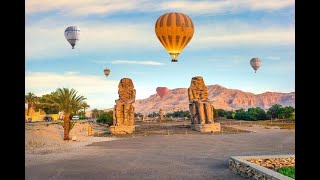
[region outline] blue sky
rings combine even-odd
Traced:
[[[256,0],[230,0],[192,1],[182,0],[178,1],[168,0],[81,0],[74,1],[60,0],[51,1],[47,0],[26,0],[26,22],[25,26],[26,42],[25,56],[26,70],[26,87],[25,92],[32,92],[39,96],[54,91],[58,88],[63,87],[73,88],[86,97],[91,108],[111,108],[114,104],[114,100],[118,98],[117,87],[121,78],[128,77],[133,80],[137,94],[137,99],[147,98],[154,93],[157,86],[165,86],[171,89],[183,87],[189,87],[191,78],[195,76],[203,76],[206,85],[218,84],[228,88],[232,88],[254,93],[262,93],[267,91],[286,92],[295,92],[295,4],[293,0],[270,0],[266,1]],[[169,55],[155,36],[154,25],[158,17],[166,12],[180,12],[188,15],[194,23],[195,31],[193,38],[178,57],[179,63],[172,63]],[[81,30],[80,40],[73,50],[64,37],[64,30],[71,25],[78,26]],[[263,62],[261,67],[255,74],[249,63],[252,57],[259,57]],[[102,72],[106,67],[111,68],[111,73],[107,79]]]

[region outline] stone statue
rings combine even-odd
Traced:
[[[126,133],[130,133],[130,130],[126,131],[125,129],[127,129],[124,127],[129,127],[129,129],[135,128],[134,127],[134,106],[132,105],[135,101],[136,91],[133,84],[132,80],[128,78],[124,78],[119,81],[118,89],[119,99],[115,100],[116,105],[114,106],[113,115],[113,126],[111,131],[115,131],[111,133],[118,134],[123,134],[124,132],[117,132],[117,129],[123,131]]]
[[[163,119],[163,112],[161,108],[159,111],[160,121],[164,120]]]
[[[214,122],[214,110],[213,106],[209,100],[208,97],[208,91],[203,79],[201,76],[197,76],[192,78],[190,87],[188,89],[189,105],[189,109],[191,116],[191,124],[199,124],[203,125],[208,124],[217,124],[215,123]],[[219,130],[220,128],[220,123],[219,125]]]

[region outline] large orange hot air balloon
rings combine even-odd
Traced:
[[[157,87],[156,90],[157,93],[161,98],[170,91],[169,90],[167,87]]]
[[[181,13],[171,12],[173,13],[167,13],[160,16],[157,20],[155,24],[155,31],[156,35],[162,44],[168,52],[172,57],[172,62],[178,62],[177,58],[186,45],[189,43],[193,36],[194,32],[194,26],[192,21],[189,16],[186,15]]]

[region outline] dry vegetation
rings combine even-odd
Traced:
[[[294,121],[284,120],[270,121],[272,120],[258,121],[244,121],[226,120],[222,120],[219,122],[223,125],[229,126],[236,125],[247,127],[252,127],[253,125],[257,125],[264,126],[266,130],[267,129],[270,129],[270,127],[278,127],[281,129],[295,129],[295,123]]]

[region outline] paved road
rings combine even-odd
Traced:
[[[62,157],[54,154],[33,156],[27,156],[26,161],[26,179],[121,179],[175,179],[193,179],[200,180],[204,179],[219,180],[230,180],[245,179],[231,172],[228,168],[228,161],[230,156],[249,155],[262,155],[295,154],[295,132],[284,130],[264,130],[263,132],[221,135],[203,135],[199,134],[181,135],[160,135],[133,137],[112,141],[94,143],[84,148],[73,153],[71,152]]]

